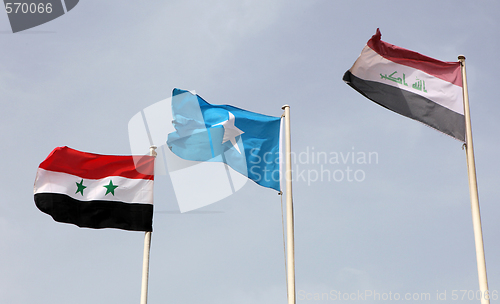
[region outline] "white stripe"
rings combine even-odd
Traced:
[[[38,168],[37,175],[35,182],[34,193],[54,193],[65,194],[75,199],[83,201],[97,200],[112,201],[119,201],[127,203],[153,204],[153,180],[137,179],[131,179],[118,176],[111,176],[101,179],[83,179],[83,185],[87,187],[83,191],[83,196],[80,192],[76,193],[77,189],[76,183],[80,183],[82,178],[74,175],[46,170]],[[118,188],[114,188],[114,196],[111,192],[106,195],[107,188],[103,187],[109,185],[110,181]]]
[[[61,0],[62,4],[62,6],[64,13],[67,13],[67,10],[65,0]]]
[[[396,63],[386,59],[374,51],[366,45],[361,54],[350,70],[353,75],[364,80],[373,81],[399,88],[424,97],[459,114],[464,115],[462,88],[458,86],[417,69]],[[425,85],[426,92],[416,89],[411,86],[419,80],[422,80]],[[380,75],[388,76],[397,71],[392,77],[399,78],[403,83],[403,74],[406,85],[389,80]]]

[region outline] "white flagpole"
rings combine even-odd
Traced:
[[[143,263],[142,277],[141,294],[141,299],[140,304],[147,304],[148,290],[149,267],[150,254],[151,238],[152,232],[148,230],[145,234],[144,242]],[[157,147],[153,145],[150,148],[150,156],[156,157],[157,154],[155,150]]]
[[[457,57],[461,63],[462,78],[463,86],[464,109],[466,132],[466,149],[467,163],[469,182],[469,186],[471,202],[472,217],[474,233],[479,283],[481,294],[481,304],[489,304],[490,295],[489,297],[485,258],[482,232],[479,203],[474,154],[473,145],[471,123],[466,74],[465,56],[461,55]]]
[[[285,166],[286,196],[286,217],[287,235],[286,239],[287,249],[287,278],[288,304],[295,304],[296,302],[295,295],[296,297],[295,286],[295,271],[294,248],[294,223],[293,208],[292,185],[291,151],[290,113],[290,109],[289,105],[285,105],[281,108],[284,110],[285,128]]]

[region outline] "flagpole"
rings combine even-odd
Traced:
[[[145,234],[144,241],[143,264],[142,276],[141,295],[141,299],[140,304],[147,304],[148,290],[149,267],[150,253],[151,239],[152,231],[146,231]],[[153,145],[150,148],[150,156],[156,157],[157,154],[155,150],[157,147]]]
[[[466,132],[466,149],[467,163],[469,182],[469,186],[471,202],[472,217],[476,251],[476,255],[479,281],[479,285],[481,293],[481,304],[490,304],[488,287],[484,249],[481,222],[476,173],[472,134],[470,112],[468,96],[465,61],[465,56],[459,54],[458,59],[461,63],[462,78],[463,86],[464,109]]]
[[[287,246],[287,278],[288,304],[296,304],[295,281],[295,270],[294,247],[294,223],[293,208],[292,185],[291,151],[290,113],[290,109],[289,105],[285,105],[281,108],[284,110],[285,126],[285,161],[286,201],[286,216],[287,236],[286,240]]]

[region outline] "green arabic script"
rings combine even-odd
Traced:
[[[417,90],[422,91],[426,93],[427,93],[427,90],[425,88],[425,81],[421,80],[417,78],[416,79],[417,81],[413,84],[412,85],[413,88]]]
[[[396,71],[395,70],[392,74],[388,75],[386,74],[384,75],[380,73],[381,79],[386,79],[403,85],[408,86],[408,85],[405,81],[405,75],[403,72],[403,78],[399,77],[397,78],[392,76],[398,72]]]
[[[395,74],[397,74],[397,71],[392,72],[394,73],[388,74],[390,75],[380,73],[381,79],[386,79],[393,82],[406,86],[408,86],[408,85],[405,80],[406,76],[405,76],[404,72],[401,79],[401,77],[395,77]],[[416,76],[416,82],[412,84],[411,88],[427,93],[427,91],[425,85],[425,81],[417,78]]]

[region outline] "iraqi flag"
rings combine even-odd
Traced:
[[[97,228],[114,228],[137,231],[152,231],[153,203],[154,157],[150,156],[122,156],[102,155],[78,151],[67,147],[58,147],[41,163],[37,171],[34,188],[34,198],[36,206],[43,212],[52,216],[55,221],[74,224],[80,227]]]
[[[354,64],[342,77],[345,82],[364,96],[384,107],[402,115],[421,122],[435,129],[453,137],[461,141],[465,141],[465,124],[461,69],[460,62],[443,62],[397,46],[381,41],[381,34],[378,28],[376,34],[369,40]]]

